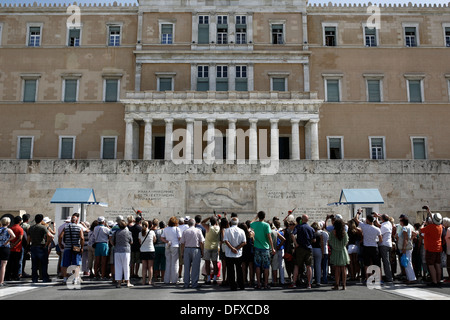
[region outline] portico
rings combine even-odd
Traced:
[[[145,92],[128,92],[125,100],[121,100],[125,107],[126,134],[125,139],[125,160],[139,159],[139,150],[142,149],[142,159],[147,160],[155,159],[152,143],[154,128],[164,129],[164,160],[178,160],[190,163],[221,161],[242,163],[246,161],[253,164],[262,159],[279,160],[280,129],[288,132],[289,144],[289,158],[293,160],[306,159],[319,160],[318,128],[319,109],[323,101],[317,99],[316,93],[284,92],[217,92],[213,91],[203,92],[190,91],[186,92],[165,92],[147,91]],[[304,139],[300,139],[300,127],[304,127]],[[305,155],[300,155],[301,143],[304,143]],[[144,126],[143,135],[139,135],[139,126]]]

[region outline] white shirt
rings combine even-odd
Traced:
[[[179,241],[181,238],[181,232],[179,227],[167,227],[163,229],[162,237],[163,237],[168,241],[170,241],[172,247],[179,247]]]
[[[231,245],[231,246],[235,248],[241,244],[241,243],[246,242],[246,238],[244,230],[243,230],[235,225],[234,225],[225,230],[223,242],[228,241]],[[243,250],[241,246],[241,248],[237,250],[237,253],[233,253],[230,248],[226,245],[225,246],[225,256],[227,257],[234,258],[238,258],[242,256],[242,252]]]
[[[156,235],[154,231],[153,230],[149,230],[147,234],[143,236],[141,231],[140,233],[139,231],[139,239],[141,244],[140,248],[140,252],[154,252],[155,250],[154,244],[154,240],[156,237]]]
[[[378,246],[377,241],[378,243],[378,236],[381,235],[381,229],[373,225],[367,224],[362,221],[360,221],[360,225],[359,225],[363,233],[363,245],[369,247],[376,247]]]
[[[383,239],[382,243],[380,244],[381,246],[392,247],[392,226],[391,222],[387,221],[383,223],[382,223],[380,228],[382,237]]]

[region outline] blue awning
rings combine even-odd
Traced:
[[[90,188],[57,188],[50,202],[51,203],[58,203],[89,204],[93,204],[97,205],[101,203],[96,201],[94,190]]]
[[[336,205],[359,204],[383,204],[384,201],[378,189],[342,189],[341,191],[340,198],[338,202],[331,203],[327,205]]]

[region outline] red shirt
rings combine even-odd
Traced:
[[[432,223],[422,228],[421,228],[420,232],[424,235],[424,245],[426,250],[432,252],[441,252],[442,250],[442,246],[441,237],[443,229],[442,230],[442,225],[437,225],[433,223]]]
[[[18,240],[19,237],[24,234],[23,228],[19,225],[21,224],[15,224],[10,228],[13,232],[15,235],[17,237],[10,242],[15,243],[16,243],[16,244],[13,248],[12,243],[11,245],[10,251],[13,252],[21,252],[22,248],[22,240],[18,241]],[[19,242],[18,243],[15,242],[17,241]]]

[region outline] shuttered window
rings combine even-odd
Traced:
[[[164,44],[172,44],[173,42],[173,25],[171,24],[162,24],[161,27],[161,43]]]
[[[412,102],[422,102],[421,84],[421,80],[408,80],[409,92],[409,101]]]
[[[197,72],[197,91],[208,91],[209,89],[209,66],[201,65],[197,67],[198,74]]]
[[[159,91],[171,91],[173,90],[172,85],[172,78],[159,78]]]
[[[412,139],[413,151],[413,155],[414,159],[426,159],[426,153],[425,138],[414,138]]]
[[[338,102],[340,101],[339,86],[339,80],[335,79],[328,79],[326,80],[327,90],[327,101],[330,102]]]
[[[115,159],[116,151],[116,138],[114,137],[103,137],[102,142],[102,159]]]
[[[24,80],[24,87],[23,102],[35,102],[36,98],[37,80],[35,79],[32,79],[28,80]]]
[[[105,102],[117,102],[118,98],[118,85],[119,81],[116,79],[106,79],[105,82]]]
[[[209,44],[209,16],[199,16],[198,33],[198,43],[201,44]]]
[[[78,80],[76,79],[65,79],[65,85],[64,98],[64,102],[76,102],[77,100],[77,90]]]
[[[61,137],[60,140],[60,159],[73,159],[74,157],[73,153],[74,147],[74,138],[70,137]]]
[[[380,80],[367,80],[368,97],[368,101],[371,102],[381,102],[381,101]]]
[[[286,79],[284,78],[272,78],[272,90],[275,91],[286,91]]]
[[[21,159],[31,159],[32,157],[33,138],[31,137],[19,137],[18,142],[19,143],[18,148],[18,158]]]

